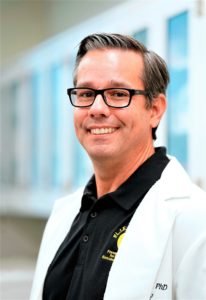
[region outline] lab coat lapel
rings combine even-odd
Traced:
[[[47,270],[55,255],[59,247],[63,241],[70,228],[74,218],[78,212],[82,196],[83,190],[79,189],[78,191],[69,197],[65,197],[60,199],[56,202],[55,207],[51,216],[48,222],[44,233],[44,237],[42,242],[39,254],[34,282],[33,282],[30,300],[42,300],[42,294],[43,286]]]
[[[166,200],[181,196],[185,196],[184,184],[181,186],[181,181],[177,171],[179,164],[175,161],[171,161],[162,179],[157,182],[150,190],[141,203],[128,226],[126,234],[121,244],[110,272],[104,299],[107,300],[140,300],[149,299],[152,292],[154,283],[164,255],[177,212],[175,208],[170,209]],[[180,182],[180,187],[175,190],[174,179],[173,174],[176,170],[176,177]],[[184,194],[181,194],[183,190]]]

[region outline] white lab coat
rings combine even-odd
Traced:
[[[104,297],[104,300],[164,300],[206,300],[206,194],[191,182],[188,176],[175,158],[172,158],[164,170],[160,179],[153,186],[146,195],[136,211],[131,221],[111,268]],[[39,255],[30,300],[42,300],[42,289],[47,270],[57,250],[68,232],[74,218],[80,208],[82,189],[73,194],[57,201],[47,225],[44,233]]]

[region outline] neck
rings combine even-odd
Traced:
[[[151,149],[147,149],[141,154],[137,153],[134,159],[132,159],[129,157],[123,161],[121,160],[116,161],[113,159],[107,159],[99,161],[97,160],[93,160],[93,163],[95,175],[97,191],[97,196],[98,198],[106,194],[114,191],[134,173],[149,157],[153,155],[155,151],[153,147]]]

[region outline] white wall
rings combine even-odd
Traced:
[[[114,0],[110,1],[96,0],[76,0],[58,1],[48,0],[44,1],[36,0],[0,0],[0,33],[1,39],[0,43],[1,51],[1,55],[0,64],[5,64],[25,51],[51,37],[66,30],[70,27],[80,23],[91,17],[127,0]]]

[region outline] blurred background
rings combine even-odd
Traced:
[[[1,70],[0,93],[0,237],[0,300],[28,300],[38,250],[43,231],[55,199],[71,192],[87,182],[92,172],[91,163],[79,145],[74,135],[72,109],[67,98],[66,89],[72,86],[72,73],[78,44],[83,37],[93,32],[117,32],[131,35],[162,56],[168,64],[171,80],[168,91],[168,110],[158,130],[156,145],[166,145],[170,154],[176,156],[195,182],[206,190],[206,137],[205,128],[206,94],[205,90],[206,78],[206,5],[205,0],[113,0],[109,1],[97,0],[0,0],[0,62]]]

